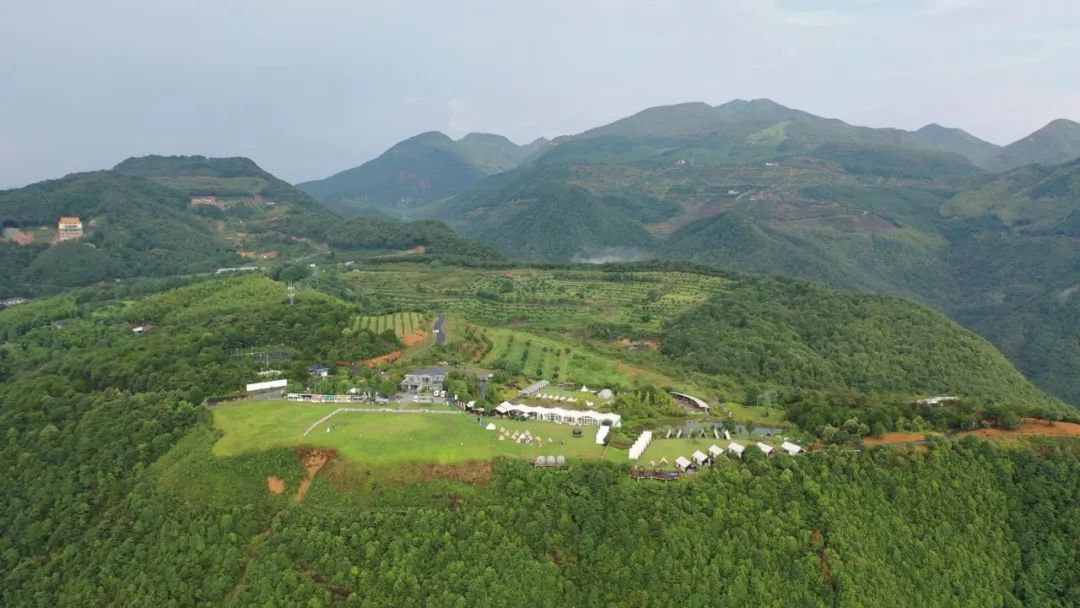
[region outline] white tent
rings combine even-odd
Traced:
[[[781,448],[788,452],[791,455],[797,455],[803,451],[802,447],[796,444],[786,441],[784,441],[781,446]]]
[[[610,427],[605,425],[600,425],[597,431],[595,441],[597,445],[604,445],[606,438],[610,431]]]
[[[676,467],[681,470],[685,470],[692,465],[691,461],[682,456],[678,456],[675,461]]]
[[[769,456],[774,449],[773,447],[767,444],[761,442],[757,442],[756,445],[766,456]]]
[[[606,388],[599,391],[598,396],[600,399],[607,400],[611,400],[614,396],[613,392],[609,389]]]
[[[523,417],[552,422],[579,425],[596,425],[605,424],[617,428],[621,426],[621,416],[617,414],[591,411],[539,406],[532,406],[503,402],[494,408],[499,414],[517,414]]]
[[[484,428],[489,431],[493,431],[497,428],[495,424],[494,423],[490,423]]]
[[[708,451],[711,456],[716,457],[720,456],[723,452],[722,448],[714,444],[709,447]]]
[[[745,447],[735,442],[730,442],[728,448],[728,450],[734,453],[738,456],[741,457],[745,449]]]
[[[699,450],[693,453],[692,456],[693,461],[699,465],[704,464],[708,457],[706,456],[707,455]]]

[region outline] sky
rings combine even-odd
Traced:
[[[1058,117],[1080,120],[1080,3],[1075,0],[459,0],[305,0],[1,0],[0,15],[0,188],[16,187],[73,172],[108,168],[127,157],[149,154],[194,154],[250,157],[271,173],[292,182],[321,178],[371,159],[398,141],[434,129],[457,138],[471,131],[502,133],[517,142],[579,132],[657,105],[703,100],[714,105],[734,99],[768,98],[787,106],[861,125],[915,129],[930,122],[959,127],[999,145],[1014,141]]]

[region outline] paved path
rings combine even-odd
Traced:
[[[436,345],[441,345],[445,343],[446,339],[446,333],[444,329],[444,325],[446,320],[446,314],[439,314],[434,325],[435,341]]]

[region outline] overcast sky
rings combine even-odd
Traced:
[[[862,125],[916,128],[932,121],[961,128],[996,143],[1008,143],[1060,116],[1080,120],[1080,3],[1076,0],[491,0],[420,1],[306,0],[0,0],[0,189],[74,172],[109,167],[130,155],[159,154],[245,155],[289,182],[319,178],[366,161],[401,139],[431,129],[457,137],[471,131],[499,132],[520,143],[584,130],[658,104],[766,97],[792,107]]]

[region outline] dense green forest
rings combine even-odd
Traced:
[[[306,361],[373,356],[401,346],[394,335],[355,329],[349,322],[357,306],[304,287],[289,306],[283,283],[251,275],[214,279],[152,279],[88,287],[0,312],[0,458],[12,466],[0,467],[0,605],[53,607],[114,605],[207,606],[662,606],[769,605],[1070,606],[1080,601],[1075,565],[1080,556],[1080,446],[1065,439],[1006,449],[978,440],[935,440],[923,447],[858,451],[839,446],[800,457],[766,459],[756,451],[674,484],[630,480],[619,463],[575,462],[565,469],[537,469],[524,462],[502,460],[448,467],[414,464],[372,469],[361,463],[332,460],[314,479],[306,498],[295,493],[305,475],[293,449],[270,449],[220,459],[210,451],[217,437],[203,399],[235,391],[265,364],[250,352],[290,357],[274,363],[299,382],[306,380]],[[759,307],[791,327],[775,334],[793,340],[852,339],[836,322],[847,322],[873,338],[891,330],[850,317],[879,306],[971,349],[981,344],[929,312],[906,317],[894,299],[843,295],[795,281],[730,279],[735,308],[712,300],[698,316],[719,328],[716,315],[755,328]],[[863,416],[859,424],[892,424],[904,413],[945,429],[960,425],[904,403],[825,397],[789,403],[790,421],[817,434],[842,418]],[[612,407],[630,416],[677,413],[666,393],[647,387],[623,395]],[[967,402],[946,411],[985,419],[994,412]],[[277,496],[266,490],[268,475],[279,477],[290,491]],[[800,303],[819,299],[830,307],[803,311]],[[812,364],[827,372],[831,352]],[[675,336],[688,321],[680,318],[669,329]]]
[[[990,344],[959,327],[940,314],[894,297],[846,294],[804,281],[778,278],[733,280],[727,289],[702,306],[680,316],[667,326],[661,351],[669,357],[711,374],[728,374],[745,383],[755,382],[797,390],[851,391],[933,395],[952,394],[1024,404],[1049,404],[1053,401],[1038,391]]]

